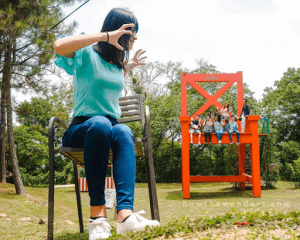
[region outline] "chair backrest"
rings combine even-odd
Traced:
[[[120,123],[124,123],[136,121],[142,121],[142,123],[143,127],[145,122],[144,118],[143,101],[143,96],[139,94],[140,95],[136,95],[125,97],[121,97],[119,100],[119,105],[121,109],[121,118],[117,120]]]

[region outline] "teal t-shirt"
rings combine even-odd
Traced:
[[[68,58],[57,55],[58,59],[54,62],[57,66],[65,70],[69,75],[73,75],[74,81],[74,108],[73,117],[80,116],[87,116],[91,117],[99,115],[103,116],[108,115],[116,119],[120,118],[121,114],[118,101],[122,91],[124,84],[123,71],[116,66],[105,61],[94,49],[92,45],[90,45],[75,52],[75,58]]]

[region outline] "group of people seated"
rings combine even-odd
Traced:
[[[215,132],[217,136],[219,145],[222,143],[222,138],[223,132],[228,132],[230,139],[230,144],[233,144],[232,139],[232,133],[237,133],[237,140],[236,144],[239,144],[239,137],[240,133],[238,130],[238,125],[236,121],[239,119],[241,122],[242,134],[245,130],[246,117],[250,114],[250,109],[247,103],[247,99],[243,99],[243,108],[240,117],[234,116],[236,115],[231,114],[230,107],[229,103],[225,103],[222,109],[219,110],[217,106],[217,114],[213,111],[210,112],[210,116],[209,114],[201,125],[200,115],[197,114],[195,121],[193,118],[190,124],[190,136],[191,140],[190,145],[193,146],[193,133],[198,133],[198,143],[194,145],[201,145],[200,139],[201,137],[201,128],[203,125],[203,131],[205,135],[205,144],[211,144],[211,133]]]

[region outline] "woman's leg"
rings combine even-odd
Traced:
[[[216,130],[215,132],[218,140],[220,140],[219,135],[219,130]]]
[[[101,116],[97,116],[89,119],[81,124],[71,126],[66,132],[63,139],[63,146],[66,147],[84,148],[84,162],[87,182],[89,187],[90,204],[92,217],[106,216],[105,200],[104,191],[106,174],[110,148],[111,147],[112,127],[112,123],[105,117]]]
[[[190,141],[191,139],[190,143],[193,143],[193,131],[192,130],[188,131],[190,132]]]
[[[208,133],[209,139],[209,143],[211,143],[211,133]]]
[[[230,130],[227,132],[229,132],[230,142],[232,142],[232,132],[234,131]]]
[[[112,127],[112,140],[113,162],[114,166],[113,171],[117,195],[117,203],[118,219],[121,223],[127,216],[131,214],[133,210],[135,181],[136,165],[134,143],[134,138],[132,130],[127,126],[123,124],[119,124]]]
[[[221,129],[220,131],[219,129],[219,133],[220,141],[222,139],[223,129]]]
[[[241,123],[241,132],[244,133],[245,131],[245,130],[246,119],[243,113],[241,117],[242,118]]]
[[[205,132],[205,143],[209,142],[208,141],[208,134],[209,133]]]
[[[240,134],[238,130],[235,130],[235,131],[237,135],[237,142],[239,142],[239,138]]]

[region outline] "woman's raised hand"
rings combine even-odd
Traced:
[[[135,52],[134,57],[129,60],[125,67],[127,71],[129,71],[138,66],[142,65],[146,65],[146,63],[144,62],[140,62],[143,60],[147,58],[147,56],[141,56],[147,51],[140,49],[139,50]]]
[[[108,42],[109,43],[113,45],[117,48],[123,51],[124,50],[122,46],[120,45],[119,45],[118,41],[121,36],[125,34],[132,34],[132,31],[130,30],[124,30],[129,27],[133,27],[136,25],[132,24],[123,24],[119,29],[114,31],[108,32],[109,37]]]

